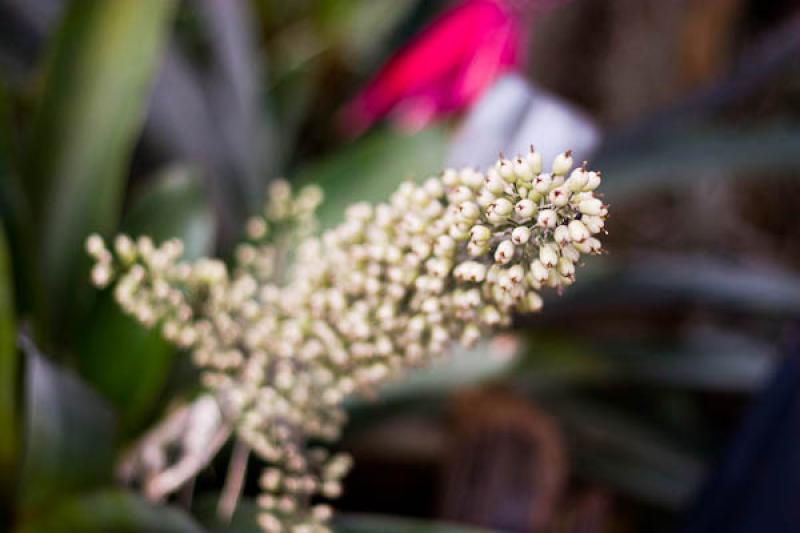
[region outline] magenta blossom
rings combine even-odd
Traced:
[[[515,0],[463,0],[440,15],[417,36],[392,57],[366,86],[344,109],[343,123],[349,133],[358,134],[388,114],[403,129],[417,130],[425,126],[433,119],[459,111],[472,104],[497,77],[521,63],[524,46],[524,26],[512,6]]]

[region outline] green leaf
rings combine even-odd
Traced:
[[[383,533],[477,533],[486,532],[487,530],[466,526],[430,521],[397,517],[365,514],[344,514],[336,517],[333,528],[339,533],[373,533],[379,531]]]
[[[547,403],[548,410],[556,416],[565,434],[569,436],[571,453],[577,475],[608,484],[638,499],[668,508],[676,509],[684,505],[703,479],[704,471],[702,463],[692,455],[683,450],[674,442],[639,421],[614,410],[607,405],[566,397],[557,397]]]
[[[180,238],[184,244],[184,258],[193,259],[212,253],[215,235],[215,219],[203,185],[203,180],[198,169],[187,165],[174,165],[159,173],[135,198],[122,223],[122,231],[132,236],[147,235],[159,242],[172,238]]]
[[[9,254],[2,226],[0,226],[0,496],[4,499],[14,494],[13,486],[16,481],[17,473],[19,437],[18,433],[19,427],[17,414],[19,409],[18,400],[18,383],[19,365],[16,344],[16,330],[14,312],[13,282]]]
[[[146,501],[136,495],[122,491],[108,489],[67,499],[35,515],[17,529],[18,533],[33,533],[63,531],[74,533],[148,533],[152,532],[167,533],[199,533],[204,530],[188,516],[177,509],[167,506],[157,506]]]
[[[112,296],[111,289],[102,293],[79,343],[79,366],[82,376],[108,398],[117,407],[124,437],[133,436],[153,417],[174,363],[176,349],[163,339],[159,331],[146,329],[121,311]],[[148,235],[158,242],[171,238],[180,238],[184,241],[186,257],[191,259],[212,253],[215,231],[214,219],[198,172],[188,166],[172,166],[159,175],[137,196],[122,225],[122,231],[133,236]]]
[[[28,198],[31,204],[43,274],[43,280],[49,299],[47,314],[50,331],[60,336],[72,333],[71,325],[79,319],[85,302],[79,296],[88,294],[88,285],[85,281],[89,263],[84,250],[84,240],[92,232],[109,232],[116,225],[130,157],[140,129],[151,84],[175,4],[174,0],[116,0],[112,2],[70,2],[50,48],[41,93],[27,141],[23,167]]]
[[[322,227],[330,227],[341,221],[346,207],[355,202],[362,201],[380,202],[388,200],[390,194],[407,178],[423,179],[440,171],[446,146],[446,130],[441,127],[432,127],[410,135],[386,129],[374,131],[330,156],[299,170],[296,174],[302,181],[319,183],[325,193],[325,200],[318,213]]]
[[[693,182],[701,175],[709,172],[719,176],[739,176],[749,174],[756,178],[762,177],[764,173],[785,172],[797,172],[800,168],[800,127],[788,124],[774,124],[748,130],[741,130],[734,128],[691,127],[685,126],[672,128],[665,133],[654,136],[645,136],[619,146],[609,147],[597,154],[592,166],[601,169],[605,178],[603,189],[609,199],[651,188],[655,184],[670,186],[684,186]]]
[[[71,372],[56,366],[40,354],[29,338],[23,338],[23,350],[26,356],[25,385],[26,423],[24,459],[22,464],[21,485],[19,495],[23,508],[30,510],[63,495],[103,485],[111,481],[114,447],[115,421],[110,407]]]

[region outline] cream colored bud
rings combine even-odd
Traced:
[[[556,266],[558,259],[558,253],[554,245],[546,244],[540,248],[539,253],[539,258],[542,263],[545,267],[550,268]]]
[[[547,280],[549,276],[549,270],[538,258],[531,263],[531,272],[535,280],[541,283]]]
[[[477,242],[483,242],[487,241],[491,238],[492,232],[488,227],[480,225],[474,225],[470,230],[469,235],[471,240]]]
[[[525,297],[525,307],[527,312],[536,312],[541,310],[543,306],[543,301],[541,297],[538,293],[533,291],[529,291]]]
[[[558,261],[558,271],[561,275],[566,277],[570,277],[574,276],[575,272],[575,266],[573,262],[563,257]]]
[[[601,175],[597,172],[592,171],[588,173],[587,183],[583,188],[584,191],[592,191],[596,189],[600,185],[601,181]]]
[[[589,176],[587,171],[582,168],[577,168],[573,170],[566,182],[566,185],[569,190],[573,192],[579,192],[583,190],[588,181]]]
[[[517,264],[518,265],[514,265],[508,269],[508,276],[511,282],[515,284],[519,284],[524,280],[525,274],[525,270],[521,265]]]
[[[571,239],[570,233],[568,227],[565,225],[560,225],[554,229],[554,239],[561,247],[569,243]]]
[[[525,244],[530,240],[531,232],[529,228],[525,226],[520,226],[515,228],[512,232],[511,237],[512,242],[516,245],[521,245]]]
[[[534,190],[542,194],[547,193],[550,189],[552,182],[552,176],[547,173],[541,173],[534,178],[533,182],[533,186]]]
[[[476,325],[472,324],[468,324],[465,328],[462,334],[461,339],[461,343],[467,347],[471,347],[475,345],[481,336],[480,328]]]
[[[537,225],[544,228],[555,228],[557,224],[557,215],[555,211],[551,209],[547,209],[539,211],[537,219]]]
[[[581,201],[579,205],[579,209],[583,214],[597,216],[603,216],[608,213],[601,200],[597,198],[590,199]]]
[[[554,207],[562,207],[566,205],[569,201],[570,194],[566,188],[562,187],[558,187],[551,190],[548,196],[548,198]]]
[[[514,163],[514,174],[520,179],[524,181],[530,181],[533,176],[532,170],[526,160],[521,158],[517,158]]]
[[[509,183],[513,182],[515,178],[514,174],[513,165],[510,161],[505,159],[498,160],[497,166],[498,172],[503,180]]]
[[[97,259],[102,255],[105,250],[105,245],[103,239],[97,234],[92,234],[87,238],[86,243],[86,250],[88,254]]]
[[[463,202],[459,207],[459,213],[461,217],[462,221],[470,223],[478,219],[480,215],[480,210],[479,206],[475,203],[470,201],[471,202]]]
[[[504,198],[498,198],[494,203],[489,206],[489,212],[496,214],[500,216],[505,216],[510,215],[513,209],[513,206],[511,202]]]
[[[562,257],[566,258],[574,263],[578,262],[580,258],[580,252],[572,245],[569,245],[562,247],[561,252]]]
[[[572,153],[571,149],[567,151],[557,155],[554,160],[552,166],[552,173],[558,175],[565,175],[569,172],[573,164]]]
[[[604,227],[604,222],[603,218],[598,216],[587,215],[583,216],[581,220],[590,232],[593,234],[599,233]]]
[[[484,180],[485,189],[494,195],[499,195],[503,193],[506,187],[506,182],[501,178],[499,174],[495,171],[487,174]]]
[[[590,232],[583,223],[579,220],[572,220],[568,226],[570,238],[572,241],[580,243],[584,241],[590,237]]]
[[[526,156],[526,160],[531,169],[534,174],[540,173],[542,169],[542,158],[541,153],[536,151],[532,145],[529,152]]]
[[[519,220],[525,220],[529,219],[536,214],[537,210],[536,204],[532,201],[526,198],[521,200],[516,204],[514,208],[516,217]]]
[[[495,252],[494,258],[497,263],[501,264],[505,264],[509,263],[512,259],[514,255],[515,249],[514,244],[509,240],[503,240],[498,246]]]

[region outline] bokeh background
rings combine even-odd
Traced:
[[[213,503],[225,477],[229,448],[174,498],[155,506],[114,481],[118,457],[179,400],[197,394],[195,375],[185,357],[117,311],[109,295],[90,289],[82,242],[91,231],[184,238],[189,256],[229,255],[246,218],[262,206],[265,184],[279,176],[324,187],[323,228],[335,224],[351,201],[383,199],[404,178],[422,179],[448,165],[482,166],[535,144],[548,158],[568,147],[603,171],[605,200],[612,205],[604,256],[588,259],[577,284],[562,295],[549,294],[542,314],[518,317],[513,330],[383,391],[377,399],[354,399],[342,448],[354,453],[356,466],[345,485],[337,526],[343,531],[463,531],[463,525],[509,531],[608,532],[657,531],[797,531],[800,511],[793,501],[800,488],[800,180],[800,7],[792,0],[251,0],[0,0],[0,494],[3,524],[24,531],[160,531],[227,530],[214,521]],[[251,531],[256,468],[229,530]]]

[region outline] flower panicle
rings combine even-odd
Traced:
[[[265,531],[325,531],[330,509],[326,504],[311,505],[318,497],[336,498],[350,461],[346,455],[329,456],[306,443],[336,440],[346,419],[341,402],[352,393],[370,393],[383,382],[400,378],[408,368],[422,366],[445,353],[453,341],[471,345],[490,332],[510,324],[514,312],[537,312],[542,306],[541,290],[572,285],[582,254],[599,254],[608,208],[595,193],[602,176],[584,165],[574,168],[570,151],[559,154],[545,172],[540,154],[532,148],[527,155],[501,160],[484,172],[473,169],[448,170],[421,183],[403,182],[385,203],[351,205],[342,224],[315,237],[313,211],[322,199],[318,189],[307,187],[294,196],[284,181],[272,186],[264,215],[247,222],[248,241],[239,247],[231,272],[219,259],[181,260],[181,242],[170,240],[157,247],[147,238],[117,237],[109,250],[98,236],[89,237],[86,248],[95,261],[91,276],[97,287],[115,283],[114,294],[121,307],[145,325],[160,328],[167,339],[190,351],[196,364],[203,369],[203,384],[213,390],[228,416],[235,421],[238,435],[269,465],[263,474],[260,523]]]

